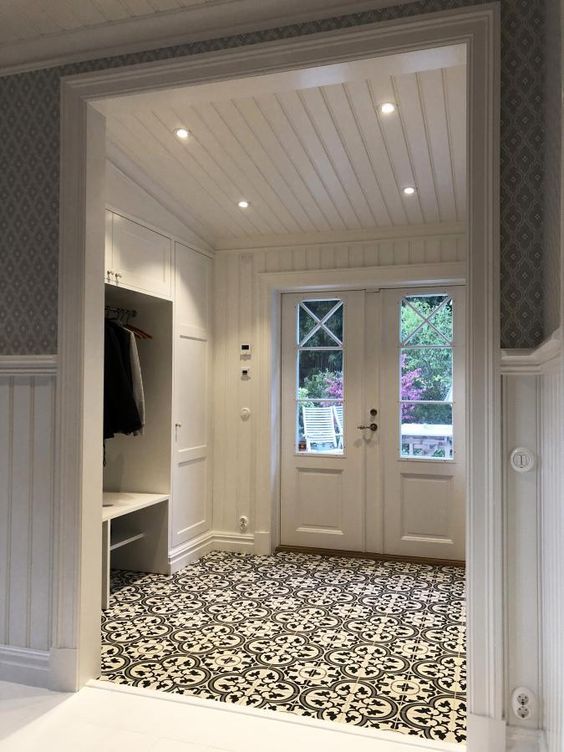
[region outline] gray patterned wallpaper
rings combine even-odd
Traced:
[[[546,42],[545,117],[545,156],[544,203],[544,335],[548,336],[560,326],[560,298],[561,228],[563,208],[561,179],[562,135],[562,32],[561,0],[546,0]]]
[[[427,0],[393,7],[222,38],[25,73],[0,78],[0,354],[52,353],[56,351],[57,305],[59,111],[59,76],[258,43],[481,3],[485,0]],[[537,345],[543,334],[542,294],[543,207],[543,0],[501,0],[502,24],[501,268],[502,340],[503,347],[525,347]]]

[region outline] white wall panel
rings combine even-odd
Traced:
[[[51,582],[53,502],[55,376],[50,374],[9,375],[0,364],[0,644],[37,650],[49,650],[50,644]]]
[[[546,369],[542,377],[541,408],[542,435],[541,440],[543,469],[542,478],[541,547],[541,600],[542,638],[542,682],[544,715],[543,722],[548,752],[561,752],[564,748],[564,520],[564,506],[562,496],[562,458],[564,443],[564,429],[562,417],[562,372],[558,358],[553,367]]]

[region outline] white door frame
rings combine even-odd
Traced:
[[[499,11],[497,3],[385,22],[135,66],[127,66],[61,79],[61,160],[59,292],[59,372],[57,392],[57,468],[51,677],[54,687],[74,690],[97,673],[100,659],[100,539],[98,535],[102,478],[101,423],[104,224],[103,215],[104,120],[91,103],[112,96],[324,64],[461,43],[468,49],[468,257],[466,275],[469,290],[467,399],[472,396],[472,420],[468,420],[468,596],[470,608],[468,639],[469,674],[469,737],[471,750],[498,752],[504,748],[503,695],[502,526],[500,476],[499,311]],[[264,547],[274,530],[278,472],[271,420],[276,409],[268,379],[272,378],[271,343],[265,334],[275,315],[267,277],[261,283],[262,336],[260,426],[257,489],[256,529]],[[355,270],[317,273],[315,286],[338,275],[340,288],[346,287]],[[279,282],[295,291],[300,284],[296,278]],[[367,270],[356,270],[356,279],[367,281]],[[271,281],[271,290],[281,289]]]

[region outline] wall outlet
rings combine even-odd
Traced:
[[[515,716],[521,720],[530,720],[534,717],[536,710],[536,698],[534,694],[529,688],[523,687],[517,687],[512,694],[512,709]]]
[[[249,522],[248,518],[244,515],[241,515],[239,519],[239,528],[242,533],[246,532],[248,528]]]

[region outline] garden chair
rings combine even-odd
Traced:
[[[338,448],[337,438],[335,428],[333,407],[309,407],[303,406],[302,408],[304,435],[306,442],[306,449],[308,452],[312,451],[312,444],[330,444],[334,450]]]

